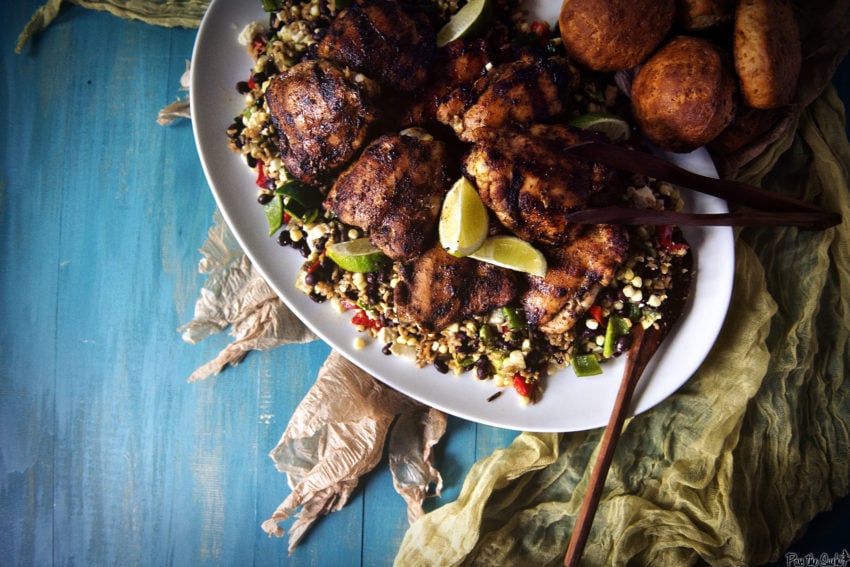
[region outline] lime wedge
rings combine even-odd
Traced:
[[[442,47],[457,39],[482,35],[489,27],[492,21],[492,12],[489,0],[470,0],[456,12],[437,34],[436,39],[437,47]]]
[[[515,236],[503,235],[498,235],[487,238],[479,249],[472,253],[470,257],[502,267],[543,277],[547,269],[547,261],[543,254],[529,243]]]
[[[608,114],[598,113],[592,113],[580,116],[569,123],[572,125],[584,129],[601,133],[606,135],[611,142],[623,142],[629,139],[631,132],[631,128],[628,122],[617,116]]]
[[[441,246],[454,256],[466,256],[477,250],[484,242],[488,235],[488,213],[476,189],[465,177],[461,177],[452,187],[445,196],[442,207],[438,228],[438,232]]]
[[[372,244],[368,238],[364,237],[349,241],[331,244],[326,249],[327,256],[342,269],[351,272],[358,272],[362,273],[375,271],[383,267],[388,259],[385,254]]]

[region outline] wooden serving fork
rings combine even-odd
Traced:
[[[738,213],[699,214],[660,210],[635,209],[615,206],[582,209],[567,214],[567,220],[580,224],[661,224],[683,226],[793,226],[805,229],[822,230],[841,223],[841,215],[825,211],[809,203],[737,181],[723,180],[692,173],[652,154],[601,142],[586,142],[565,148],[566,152],[580,158],[594,161],[618,169],[667,181],[681,187],[721,198],[747,207],[753,210]]]
[[[672,266],[673,290],[678,290],[669,296],[660,309],[661,317],[645,330],[641,323],[635,324],[631,332],[632,344],[628,351],[623,376],[609,421],[602,438],[599,451],[565,556],[564,565],[572,567],[577,565],[584,549],[619,438],[626,418],[629,414],[633,395],[639,380],[650,361],[675,323],[683,314],[691,288],[693,259],[690,253],[679,258]]]

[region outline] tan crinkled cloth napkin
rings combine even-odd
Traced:
[[[716,345],[696,375],[676,393],[650,411],[627,421],[583,557],[586,565],[755,565],[777,558],[813,516],[850,491],[850,384],[846,378],[850,356],[850,151],[844,129],[844,109],[831,87],[824,88],[850,44],[850,2],[811,1],[797,6],[804,43],[804,71],[797,97],[799,111],[790,113],[758,141],[717,163],[724,176],[763,185],[775,191],[805,198],[843,215],[843,225],[823,232],[801,232],[795,229],[744,230],[737,234],[735,286],[727,320]],[[511,445],[477,462],[465,479],[459,498],[417,519],[407,533],[396,558],[397,565],[544,565],[561,563],[589,476],[602,430],[558,435],[521,433]],[[207,283],[210,318],[225,322],[202,328],[204,333],[232,326],[240,342],[240,310],[222,319],[214,304],[228,302],[228,287],[211,276]],[[431,445],[441,434],[437,417],[437,431],[423,437],[414,460],[423,478],[439,478],[429,461]],[[70,0],[75,3],[122,6],[145,4],[150,15],[177,2]],[[412,418],[412,433],[399,439],[419,438],[429,427]],[[276,450],[279,457],[293,441],[288,428]],[[417,517],[422,496],[413,491],[412,517]],[[383,443],[384,426],[376,425],[373,442]],[[340,382],[331,386],[363,388],[362,382]],[[262,348],[270,348],[278,338],[273,331]],[[50,13],[37,15],[31,31],[48,17]],[[205,3],[188,1],[197,24],[195,8]],[[47,5],[57,10],[62,1],[52,1]],[[387,417],[366,417],[382,424]],[[250,270],[241,258],[236,266]]]

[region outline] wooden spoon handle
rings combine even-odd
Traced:
[[[582,505],[580,509],[565,558],[564,565],[570,567],[576,566],[580,560],[592,523],[612,460],[616,446],[622,431],[622,427],[628,413],[635,388],[649,361],[657,350],[662,338],[662,333],[655,327],[651,327],[645,331],[639,323],[633,332],[633,343],[628,353],[624,373],[609,421],[602,439],[600,448]]]
[[[614,206],[583,209],[566,214],[568,221],[579,224],[618,224],[631,225],[654,224],[685,226],[739,226],[744,227],[789,226],[812,230],[822,230],[839,224],[842,218],[839,214],[820,211],[781,212],[761,211],[751,211],[736,213],[723,213],[705,214],[680,212],[668,210],[638,209]]]

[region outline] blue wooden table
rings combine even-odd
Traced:
[[[42,0],[6,3],[2,25],[2,183],[0,187],[0,485],[0,565],[203,565],[208,564],[389,565],[407,526],[405,503],[394,491],[385,461],[363,481],[347,507],[320,521],[293,555],[287,556],[285,540],[268,538],[259,526],[289,491],[268,456],[330,349],[319,341],[251,354],[241,365],[207,381],[188,384],[185,379],[229,342],[225,333],[193,346],[183,342],[177,328],[190,320],[203,278],[196,269],[215,207],[201,169],[188,121],[166,127],[156,125],[157,111],[183,94],[178,85],[195,38],[195,30],[160,28],[74,7],[64,8],[53,26],[17,56],[13,51],[16,36]],[[515,433],[451,418],[448,433],[438,447],[437,460],[446,484],[442,501],[453,501],[472,462],[511,441]],[[838,512],[822,520],[828,526],[848,525],[848,503],[843,501]]]

